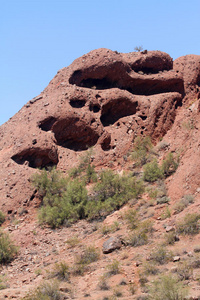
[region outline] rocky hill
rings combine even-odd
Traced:
[[[11,232],[12,237],[20,248],[20,255],[6,267],[2,267],[2,276],[8,276],[9,287],[2,290],[2,297],[21,299],[29,289],[40,283],[42,279],[46,279],[43,269],[65,259],[69,265],[73,262],[75,253],[81,252],[83,247],[91,244],[100,249],[107,238],[99,228],[118,222],[120,229],[107,231],[113,237],[118,237],[120,245],[119,249],[109,254],[101,254],[101,259],[94,263],[82,276],[72,277],[70,282],[62,283],[60,288],[67,299],[85,299],[112,299],[108,297],[119,297],[115,288],[122,290],[122,299],[138,299],[146,290],[142,290],[138,270],[144,257],[148,257],[156,241],[162,239],[167,226],[175,230],[177,221],[189,213],[197,213],[200,203],[200,162],[199,158],[200,144],[199,140],[200,88],[200,56],[194,55],[183,56],[173,61],[169,54],[159,51],[150,51],[123,53],[102,48],[90,52],[77,59],[68,67],[61,69],[41,94],[26,103],[22,109],[7,122],[0,127],[0,209],[7,218],[2,226],[3,230]],[[144,171],[142,167],[134,169],[134,160],[129,157],[134,148],[134,141],[139,137],[150,137],[154,147],[155,156],[160,166],[170,152],[179,159],[178,169],[163,180],[170,202],[159,205],[155,203],[150,207],[150,197],[146,190],[136,203],[130,202],[118,210],[96,224],[82,220],[68,228],[64,227],[54,230],[46,226],[40,227],[37,222],[37,212],[41,202],[41,197],[29,178],[40,169],[54,167],[66,174],[73,168],[78,166],[81,158],[92,148],[91,162],[99,174],[102,169],[110,168],[119,175],[124,171],[139,172],[140,179]],[[141,220],[151,218],[154,222],[154,233],[150,243],[137,248],[130,247],[122,238],[127,232],[128,228],[122,212],[132,207],[139,211]],[[98,278],[112,259],[121,261],[121,271],[109,279],[110,290],[106,291],[98,288]],[[173,248],[179,260],[183,252],[192,256],[194,247],[198,246],[198,234],[193,238],[184,235]],[[187,281],[192,288],[190,292],[194,300],[200,297],[197,276],[193,275]],[[194,199],[186,209],[177,214],[175,204],[188,195],[192,195]],[[74,248],[66,246],[66,240],[77,235],[80,241]],[[130,294],[131,283],[137,287],[134,296]],[[171,212],[166,219],[161,216],[166,208]],[[171,270],[175,267],[171,261],[167,268]],[[155,189],[159,187],[156,181],[150,188]],[[143,255],[137,258],[138,250]],[[86,187],[90,191],[90,184]],[[140,205],[144,210],[139,210]]]

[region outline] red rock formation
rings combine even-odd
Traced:
[[[65,171],[76,165],[81,154],[90,147],[94,146],[94,164],[99,165],[114,162],[129,150],[136,135],[150,135],[156,141],[167,133],[173,124],[177,113],[177,108],[182,105],[183,97],[191,94],[191,88],[194,95],[199,96],[200,79],[199,74],[200,56],[189,56],[178,59],[173,63],[171,58],[168,54],[158,51],[150,51],[143,53],[135,53],[122,54],[106,49],[97,49],[75,60],[70,66],[59,71],[46,88],[39,96],[31,100],[12,118],[0,127],[0,188],[1,192],[0,205],[4,211],[13,211],[13,207],[17,208],[33,198],[33,189],[28,180],[37,167],[56,166]]]

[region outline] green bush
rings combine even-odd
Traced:
[[[84,251],[81,255],[77,256],[76,259],[75,263],[72,269],[72,273],[75,275],[80,275],[80,276],[84,275],[85,270],[86,270],[88,265],[98,260],[100,255],[99,250],[97,249],[93,246],[88,246],[90,247],[86,247]]]
[[[110,170],[101,172],[100,181],[94,186],[93,194],[87,204],[86,209],[86,214],[90,220],[96,218],[100,217],[104,217],[113,211],[119,209],[122,205],[126,203],[131,199],[136,198],[142,193],[144,189],[142,181],[138,181],[134,178],[126,175],[120,176],[119,174],[115,174]]]
[[[161,265],[166,263],[171,260],[173,255],[172,256],[172,252],[168,251],[164,246],[161,246],[157,247],[152,253],[151,252],[150,259],[156,263],[160,264]]]
[[[54,270],[51,272],[50,277],[55,277],[60,280],[64,281],[68,281],[70,276],[69,266],[64,262],[59,262],[61,263],[56,263],[54,267]]]
[[[188,206],[192,203],[194,202],[194,196],[189,194],[188,195],[184,195],[181,200],[174,205],[174,206],[175,213],[180,213],[182,211]]]
[[[100,255],[99,250],[94,247],[95,246],[88,246],[90,247],[86,247],[82,255],[78,258],[77,263],[78,264],[83,264],[87,265],[98,260]]]
[[[184,262],[180,262],[177,267],[177,272],[176,270],[179,279],[182,281],[184,280],[188,280],[192,277],[193,273],[193,269],[191,265],[192,264],[186,261],[182,261]]]
[[[145,181],[150,182],[154,182],[163,177],[163,173],[158,164],[156,160],[151,161],[153,162],[147,163],[144,167],[144,173],[143,177]]]
[[[163,160],[162,165],[162,170],[163,174],[165,177],[169,176],[175,172],[178,167],[179,161],[179,159],[178,158],[174,158],[173,154],[170,152],[166,157],[166,158],[167,159]]]
[[[190,214],[187,214],[182,221],[177,224],[177,232],[180,234],[186,234],[193,235],[199,233],[199,226],[198,221],[200,218],[200,214],[194,213]]]
[[[85,218],[85,206],[87,202],[87,191],[83,183],[76,179],[72,181],[70,181],[66,184],[65,189],[61,194],[47,194],[43,199],[43,205],[40,210],[39,215],[39,219],[40,223],[46,223],[53,228],[59,227],[63,224],[70,224],[76,221],[81,218]]]
[[[146,220],[138,224],[138,226],[136,230],[134,230],[134,232],[130,234],[127,241],[130,246],[136,247],[144,245],[148,243],[148,235],[153,229],[153,224],[150,220]]]
[[[176,238],[176,233],[174,232],[169,232],[167,233],[166,233],[164,237],[165,239],[165,244],[168,245],[173,245],[177,239],[176,240],[177,236]]]
[[[139,222],[136,210],[134,209],[130,209],[126,211],[123,215],[123,219],[125,219],[127,223],[129,228],[132,230],[136,229],[139,223]]]
[[[113,259],[113,262],[107,266],[108,273],[106,274],[109,276],[115,275],[120,273],[120,263],[119,261],[115,259],[114,261]]]
[[[1,210],[0,212],[0,226],[4,223],[5,219],[5,216]]]
[[[65,177],[59,172],[54,169],[49,172],[47,171],[43,171],[39,174],[35,174],[32,178],[32,182],[35,188],[36,188],[41,199],[41,206],[38,217],[40,224],[46,223],[52,228],[56,228],[62,225],[69,225],[78,220],[86,218],[90,220],[98,218],[104,217],[113,211],[118,209],[129,200],[138,197],[144,190],[142,181],[138,181],[133,177],[126,175],[121,176],[109,170],[101,173],[100,180],[95,184],[90,196],[88,196],[86,186],[85,188],[86,181],[84,177],[81,182],[80,178],[71,179],[70,177]],[[91,170],[89,177],[91,182]]]
[[[9,235],[5,233],[1,232],[0,233],[0,264],[6,264],[13,260],[17,254],[18,253],[18,249],[13,243],[10,239]]]
[[[166,276],[163,276],[153,282],[152,283],[149,290],[149,295],[148,299],[157,300],[184,300],[186,295],[187,295],[187,289],[184,288],[183,284],[177,281],[178,280],[169,275],[164,275]]]
[[[108,279],[106,275],[102,275],[99,280],[98,286],[100,290],[109,290],[110,288],[108,284]]]
[[[24,298],[22,299],[29,300],[61,300],[62,298],[59,288],[58,282],[54,281],[49,281],[51,282],[43,282],[39,287],[32,291]]]
[[[145,275],[155,275],[159,273],[159,269],[157,267],[154,262],[145,262],[143,265],[143,271]]]
[[[147,163],[150,158],[151,150],[153,146],[152,145],[150,137],[145,137],[143,138],[138,136],[134,141],[134,148],[132,154],[132,158],[136,163],[137,166],[141,166]]]

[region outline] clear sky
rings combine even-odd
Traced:
[[[5,122],[21,108],[26,102],[39,94],[56,74],[58,70],[68,65],[76,58],[92,50],[102,47],[121,52],[132,52],[136,46],[142,45],[144,49],[153,50],[159,50],[169,53],[173,59],[186,54],[200,54],[200,0],[97,0],[0,0],[0,125]]]

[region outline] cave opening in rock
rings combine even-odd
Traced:
[[[105,77],[106,78],[99,79],[91,78],[85,79],[81,81],[80,86],[88,88],[98,89],[99,90],[108,89],[110,88],[117,87],[117,85],[116,83],[111,81]]]
[[[71,150],[78,151],[83,151],[93,146],[97,143],[99,136],[97,132],[88,124],[83,120],[81,120],[77,117],[68,117],[70,118],[62,119],[60,120],[55,123],[52,129],[54,133],[55,138],[58,145]]]
[[[93,113],[98,113],[100,109],[100,105],[99,104],[95,104],[91,103],[89,106],[89,110],[95,112]]]
[[[47,169],[47,168],[56,166],[58,163],[58,157],[56,151],[53,156],[52,154],[52,150],[32,149],[28,149],[11,157],[12,160],[21,165],[26,164],[30,167],[33,168],[43,168]]]
[[[134,115],[136,112],[138,104],[137,102],[132,102],[128,99],[124,98],[126,99],[121,98],[123,99],[112,100],[105,104],[102,108],[102,114],[100,118],[101,122],[102,122],[103,126],[108,126],[113,124],[121,118],[127,116]]]
[[[50,131],[53,125],[56,121],[56,118],[52,116],[48,117],[40,122],[39,124],[39,128],[43,130],[44,131]]]
[[[71,99],[69,103],[70,103],[70,105],[74,108],[81,108],[85,106],[86,100],[76,99]]]

